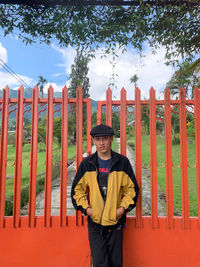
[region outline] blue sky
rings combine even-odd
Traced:
[[[15,72],[32,88],[38,81],[38,76],[41,75],[48,80],[48,84],[45,87],[45,92],[51,83],[55,91],[61,91],[64,85],[69,85],[69,76],[74,58],[76,54],[75,49],[71,47],[65,48],[60,48],[57,44],[53,43],[49,46],[42,44],[25,45],[22,41],[15,36],[10,36],[0,39],[0,58]],[[119,56],[116,63],[115,72],[118,76],[115,80],[117,88],[113,89],[113,97],[119,100],[121,87],[125,87],[127,91],[127,99],[134,99],[134,86],[129,82],[132,75],[136,74],[139,76],[138,85],[142,92],[142,97],[148,97],[150,87],[152,86],[156,89],[158,98],[172,75],[174,70],[171,66],[165,66],[164,61],[165,50],[162,46],[155,55],[152,54],[150,48],[146,47],[144,53],[145,57],[141,58],[136,50],[131,47],[129,47],[124,55],[120,49],[116,50]],[[106,96],[106,90],[111,81],[110,78],[112,74],[111,56],[107,56],[106,58],[101,58],[100,51],[97,51],[96,58],[89,63],[90,95],[92,99],[98,100],[99,99],[103,100]],[[0,67],[0,89],[4,88],[7,84],[11,89],[17,89],[21,84],[5,71],[1,65]]]

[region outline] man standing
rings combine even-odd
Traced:
[[[91,130],[90,134],[97,151],[86,158],[81,162],[73,182],[71,194],[73,206],[78,210],[81,210],[83,214],[88,215],[88,224],[89,240],[94,267],[123,267],[123,227],[125,226],[126,216],[126,212],[128,212],[135,207],[139,191],[135,176],[129,161],[126,157],[119,154],[111,150],[114,132],[112,128],[106,125],[102,124],[96,126]]]

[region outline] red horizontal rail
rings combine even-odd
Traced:
[[[62,104],[62,98],[53,98],[53,103],[58,104]],[[179,102],[181,101],[177,100],[170,99],[170,104],[173,105],[178,105],[181,103]],[[192,99],[186,99],[185,101],[186,105],[194,105],[194,100]],[[119,100],[112,100],[112,105],[117,105],[118,107],[121,103],[121,101]],[[164,105],[164,100],[155,100],[156,105]],[[150,104],[149,100],[141,100],[141,105],[148,105]],[[39,102],[42,104],[46,104],[47,103],[47,99],[46,98],[44,99],[39,98]],[[24,98],[24,103],[32,103],[32,98]],[[127,105],[135,105],[135,100],[127,100]],[[17,103],[17,99],[15,98],[9,98],[9,103]],[[68,103],[76,103],[76,98],[69,98]],[[98,101],[99,104],[100,102],[102,106],[106,106],[106,101],[104,100],[100,101]],[[86,103],[90,100],[88,99],[83,99],[83,103]],[[0,103],[3,103],[2,97],[0,100]]]

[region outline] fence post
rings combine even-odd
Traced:
[[[14,218],[13,224],[15,228],[19,227],[20,223],[20,210],[21,190],[21,184],[22,164],[22,155],[23,135],[23,109],[24,93],[24,89],[22,85],[18,91],[17,104],[16,129],[16,133],[15,154],[15,169],[14,186],[13,207],[13,220]]]
[[[136,177],[140,191],[139,194],[136,209],[136,227],[141,228],[142,226],[142,165],[141,146],[141,97],[139,88],[136,88],[135,91],[135,171]]]
[[[67,171],[68,151],[68,90],[66,86],[65,86],[62,91],[62,119],[61,140],[61,166],[60,171],[61,169],[60,182],[60,223],[61,227],[65,227],[67,223],[66,219],[67,201]]]
[[[195,138],[196,156],[196,172],[197,190],[197,197],[198,211],[199,229],[200,227],[200,92],[197,87],[196,87],[194,91],[194,95],[195,111]]]
[[[46,161],[45,166],[46,164],[45,173],[45,198],[44,215],[44,219],[45,227],[50,227],[51,225],[51,189],[52,169],[52,158],[53,138],[53,88],[50,86],[48,89],[48,95],[47,110],[47,114],[46,141]]]
[[[37,153],[38,133],[38,118],[39,114],[38,109],[38,103],[39,91],[37,86],[36,85],[33,89],[32,100],[32,117],[31,138],[31,142],[30,163],[30,174],[29,195],[29,227],[34,227],[35,225],[35,213],[36,193],[36,189],[37,169]]]
[[[78,169],[79,166],[82,160],[83,149],[82,148],[82,135],[83,129],[82,124],[83,120],[83,116],[82,111],[83,113],[82,93],[82,88],[79,86],[77,89],[76,109],[76,168]],[[77,226],[81,226],[83,222],[82,217],[82,215],[80,211],[76,211],[76,222]]]
[[[108,88],[108,90],[106,92],[106,124],[110,126],[111,128],[112,126],[112,92],[110,88]]]
[[[90,155],[92,151],[91,152],[92,148],[91,139],[90,133],[91,129],[91,115],[92,117],[91,110],[91,99],[88,99],[86,104],[87,110],[87,155]]]
[[[166,160],[165,164],[166,170],[166,185],[167,213],[167,224],[169,229],[171,229],[174,227],[173,214],[173,178],[172,165],[173,167],[172,158],[172,147],[171,128],[171,114],[170,95],[170,91],[167,87],[164,92],[165,112],[165,154]]]
[[[187,140],[186,119],[186,111],[185,94],[185,90],[181,87],[179,92],[180,108],[180,140],[181,160],[181,174],[182,194],[182,207],[183,225],[184,229],[188,229],[190,228],[189,215],[189,204],[188,183],[188,169],[187,148]]]
[[[102,122],[102,107],[101,102],[97,102],[97,125],[100,125]]]
[[[1,131],[1,148],[0,173],[0,228],[3,228],[4,226],[5,198],[6,175],[7,157],[7,152],[8,132],[8,128],[9,108],[9,89],[7,85],[5,89],[3,89],[3,97],[2,112]]]
[[[152,227],[154,228],[158,228],[158,224],[157,205],[157,159],[156,140],[156,107],[155,90],[151,86],[150,93],[150,157],[151,177],[151,205],[152,223]]]
[[[123,87],[120,94],[121,98],[121,102],[120,115],[120,153],[125,156],[126,156],[126,122],[127,118],[126,105],[126,91]]]

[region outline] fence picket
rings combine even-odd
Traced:
[[[51,189],[52,169],[52,159],[53,139],[53,88],[50,86],[48,90],[48,94],[47,111],[47,116],[46,135],[46,156],[45,183],[45,198],[44,215],[44,219],[45,227],[50,227],[51,225]]]
[[[8,127],[9,109],[9,89],[7,85],[5,89],[3,89],[3,94],[2,101],[3,99],[2,111],[1,130],[1,151],[0,170],[0,228],[3,228],[4,226],[5,203],[5,196],[6,176],[7,156],[8,131]]]
[[[110,126],[111,128],[112,126],[112,92],[110,88],[108,88],[106,92],[106,124]]]
[[[186,229],[190,228],[189,215],[189,203],[188,182],[188,168],[187,147],[187,140],[186,119],[186,111],[185,94],[185,90],[181,87],[179,92],[180,108],[180,139],[181,159],[181,176],[182,196],[182,207],[183,225],[184,229]]]
[[[82,88],[79,86],[77,89],[77,94],[76,113],[76,168],[78,169],[79,166],[82,160],[83,150],[82,146],[82,142],[83,126],[82,127],[83,119],[83,113],[82,115],[83,107]],[[80,211],[76,211],[76,222],[77,226],[81,226],[83,224],[82,215]]]
[[[120,115],[120,153],[125,156],[126,156],[126,145],[127,147],[126,140],[126,123],[127,119],[126,104],[126,91],[123,87],[120,94],[121,98],[121,102]]]
[[[25,88],[21,87],[18,91],[17,111],[16,122],[16,135],[15,156],[15,167],[14,186],[13,207],[13,224],[15,228],[16,228],[20,226],[20,210],[21,190],[21,183],[22,163],[22,155],[23,135],[23,109],[24,93],[24,89]]]
[[[39,95],[39,91],[37,86],[36,85],[33,89],[32,102],[32,118],[31,137],[31,143],[30,162],[30,175],[29,194],[29,227],[34,227],[35,225],[35,213],[36,193],[36,189],[37,169],[37,156],[38,128],[38,104],[39,98],[38,100]]]
[[[140,191],[139,193],[138,200],[136,208],[136,226],[139,228],[143,227],[142,226],[142,163],[141,144],[141,96],[139,88],[136,88],[135,91],[135,173],[138,184]]]
[[[87,104],[86,102],[87,110],[87,155],[90,155],[92,151],[92,146],[90,133],[91,129],[91,115],[92,117],[91,110],[92,110],[91,103],[91,99],[88,99]]]
[[[97,105],[97,125],[100,125],[102,120],[102,107],[101,102],[98,102]]]
[[[67,174],[68,148],[68,90],[66,86],[65,86],[62,91],[62,119],[61,140],[61,162],[60,173],[61,171],[60,178],[60,224],[63,228],[67,223],[66,219],[67,201]]]
[[[166,170],[166,190],[167,210],[167,224],[169,229],[172,229],[174,225],[173,216],[173,178],[172,165],[173,167],[172,158],[172,147],[171,128],[171,114],[170,95],[170,91],[167,87],[164,92],[165,102],[165,154],[166,160],[165,164]]]
[[[158,228],[158,224],[157,205],[157,159],[156,140],[156,108],[155,91],[152,87],[150,90],[150,158],[151,178],[151,205],[152,223],[152,227],[154,228]]]
[[[195,113],[195,139],[196,157],[196,172],[197,190],[197,198],[198,212],[199,228],[200,230],[200,92],[197,87],[196,87],[194,91]]]

